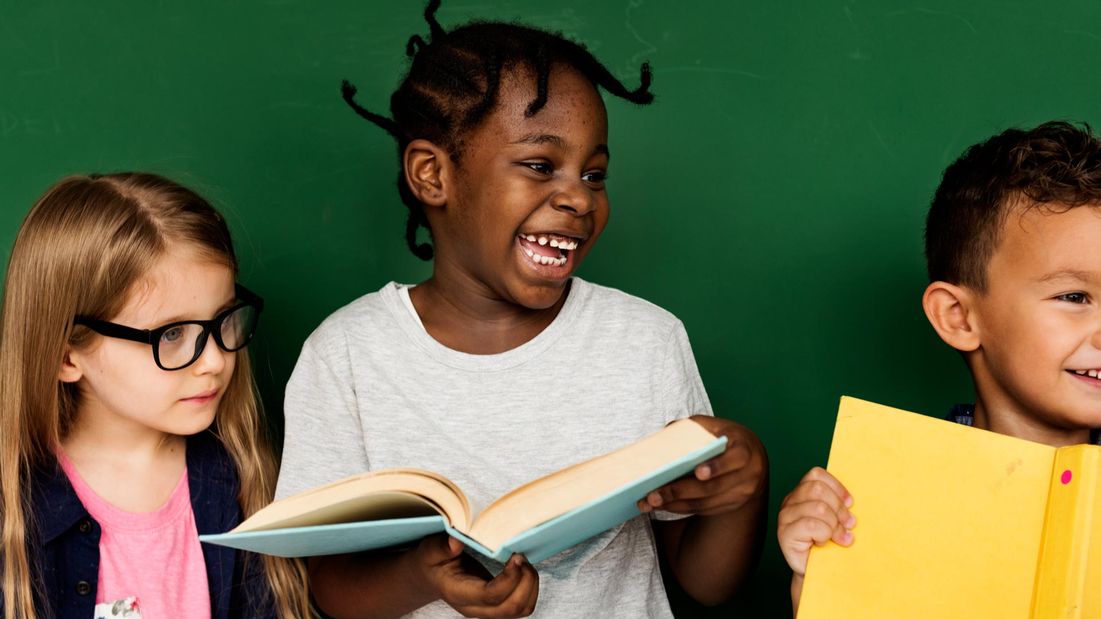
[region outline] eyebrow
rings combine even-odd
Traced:
[[[515,144],[530,144],[534,145],[549,144],[561,149],[568,149],[568,144],[562,137],[552,134],[528,134],[510,143]],[[607,144],[601,143],[596,146],[594,150],[594,154],[603,154],[610,159],[610,151]]]
[[[153,328],[177,322],[191,321],[196,319],[187,317],[183,315],[176,315],[157,322],[156,326],[152,327]],[[237,296],[233,294],[233,297],[218,308],[211,317],[211,318],[228,309],[238,302]]]
[[[1037,281],[1044,283],[1059,280],[1071,279],[1088,283],[1093,283],[1099,279],[1091,272],[1072,269],[1062,269],[1041,276]]]

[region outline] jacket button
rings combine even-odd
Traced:
[[[81,520],[78,526],[78,530],[82,533],[88,534],[92,529],[92,525],[90,519]]]
[[[75,590],[77,594],[82,596],[87,595],[91,592],[92,586],[86,581],[81,581],[76,584]]]

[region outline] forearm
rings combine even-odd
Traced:
[[[661,523],[663,554],[668,566],[683,590],[701,604],[714,605],[730,599],[755,568],[763,546],[764,524],[767,512],[767,494],[763,493],[735,511],[712,516],[697,515],[683,520]]]
[[[434,596],[421,580],[412,564],[412,551],[351,554],[311,558],[308,563],[312,595],[319,608],[335,619],[387,619],[400,617],[435,600]]]

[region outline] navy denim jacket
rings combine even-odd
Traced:
[[[88,514],[61,468],[56,464],[35,473],[32,504],[34,517],[28,539],[29,557],[40,584],[37,604],[40,615],[57,619],[91,619],[94,611],[99,562],[100,525]],[[241,519],[237,502],[238,479],[234,465],[217,438],[209,432],[203,432],[187,439],[186,460],[191,502],[198,534],[221,533],[233,528]],[[226,547],[204,544],[202,548],[208,577],[212,619],[275,617],[270,592],[258,557],[252,557],[248,576],[242,570],[242,553]]]

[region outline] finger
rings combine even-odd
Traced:
[[[511,616],[528,616],[534,611],[538,597],[539,587],[539,579],[537,571],[525,561],[521,564],[522,577],[516,588],[506,601],[499,607]]]
[[[801,575],[805,574],[807,561],[811,546],[824,544],[831,539],[834,533],[834,529],[829,523],[813,518],[804,518],[790,525],[778,528],[778,538],[781,551],[786,561],[796,575]]]
[[[853,497],[840,481],[823,468],[819,467],[814,467],[804,476],[800,483],[808,481],[815,481],[826,485],[831,488],[836,495],[841,497],[846,507],[851,507],[853,503]]]
[[[521,555],[513,555],[508,561],[504,570],[491,580],[484,583],[481,594],[477,602],[489,606],[498,606],[508,599],[520,584],[525,575],[523,567],[525,563]]]
[[[692,478],[684,478],[655,491],[661,509],[681,513],[697,513],[701,511],[737,509],[753,496],[757,488],[756,480],[732,472],[707,481],[702,481]],[[647,501],[655,501],[652,497]]]
[[[752,460],[753,455],[747,444],[740,442],[731,442],[722,454],[697,466],[694,470],[695,478],[699,480],[708,480],[719,476],[746,468]]]
[[[422,561],[429,565],[438,565],[444,563],[453,559],[461,553],[463,548],[462,543],[445,534],[439,534],[426,537],[418,544],[417,551]],[[455,548],[455,544],[458,544],[458,549]]]
[[[846,501],[846,495],[838,494],[836,486],[820,479],[813,479],[801,482],[792,493],[787,496],[781,506],[781,511],[789,505],[807,502],[818,501],[826,503],[837,512],[852,505],[851,497]]]
[[[780,511],[778,515],[778,526],[786,525],[806,517],[813,517],[829,522],[833,526],[850,529],[855,525],[855,515],[849,510],[841,505],[839,498],[831,494],[828,499],[810,499],[800,502],[787,504]]]
[[[441,596],[445,602],[457,609],[473,606],[492,605],[506,598],[520,578],[519,568],[510,560],[502,571],[493,579],[479,562],[476,566],[467,565],[463,562],[455,562],[443,579],[440,589]]]
[[[538,575],[534,568],[518,555],[514,555],[507,564],[506,570],[513,570],[517,577],[514,585],[501,598],[496,594],[488,595],[483,599],[464,606],[459,609],[466,616],[491,618],[506,617],[520,617],[525,616],[533,612],[538,594]]]

